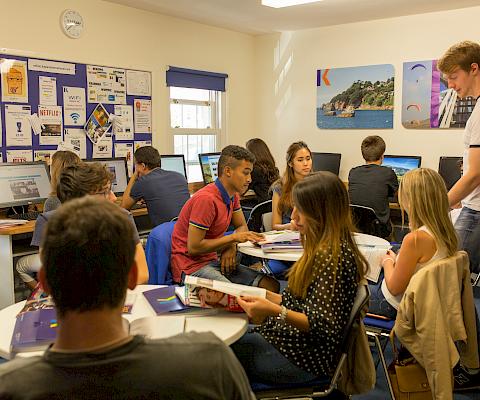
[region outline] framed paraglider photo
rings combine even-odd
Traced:
[[[459,98],[453,89],[448,89],[447,83],[444,79],[441,73],[437,68],[437,60],[422,61],[404,62],[403,67],[402,110],[402,124],[406,129],[457,128],[463,128],[465,125],[476,103],[476,99],[472,97]]]

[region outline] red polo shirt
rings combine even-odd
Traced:
[[[178,220],[175,225],[172,237],[171,267],[174,281],[180,283],[182,271],[187,275],[195,272],[210,262],[217,260],[217,256],[216,252],[212,252],[194,256],[188,254],[187,243],[189,224],[206,231],[205,239],[215,239],[223,236],[231,223],[233,212],[241,211],[238,192],[231,198],[218,178],[214,183],[208,185],[196,192],[185,204],[180,213]]]

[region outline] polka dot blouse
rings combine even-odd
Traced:
[[[310,332],[302,332],[290,324],[277,321],[275,317],[270,317],[260,326],[255,329],[260,333],[286,357],[293,363],[302,369],[318,376],[331,375],[336,365],[336,359],[343,332],[348,320],[355,297],[357,286],[356,276],[357,268],[353,253],[345,241],[341,246],[336,282],[334,284],[332,264],[327,262],[328,256],[326,251],[317,253],[313,270],[313,279],[307,290],[307,295],[305,299],[295,297],[290,291],[288,285],[282,294],[282,303],[287,309],[303,313],[308,317]]]

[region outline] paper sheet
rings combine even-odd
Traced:
[[[115,157],[122,157],[126,158],[128,171],[129,176],[131,176],[133,172],[133,143],[115,143]]]
[[[151,105],[151,100],[139,99],[134,99],[134,117],[135,133],[152,133],[152,128]]]
[[[31,107],[28,105],[21,105],[5,104],[5,118],[6,140],[6,146],[32,146],[32,135],[30,123],[27,118],[31,113]]]
[[[114,114],[121,118],[122,123],[120,128],[114,125],[114,133],[117,140],[133,140],[134,138],[133,110],[133,107],[130,105],[114,105]]]
[[[44,105],[50,105],[57,106],[57,95],[56,78],[53,77],[39,76],[39,104]]]
[[[12,162],[16,163],[25,162],[31,162],[33,161],[33,157],[32,150],[7,150],[7,162]]]
[[[77,149],[77,153],[81,159],[86,159],[86,137],[84,129],[66,128],[64,131],[64,142],[73,146]]]
[[[5,102],[28,103],[28,85],[27,62],[19,60],[0,58],[0,71],[2,83],[2,101]]]
[[[44,127],[39,135],[39,145],[58,145],[62,140],[63,125],[62,116],[62,110],[61,106],[46,106],[38,105],[38,113],[41,123]]]
[[[65,125],[72,126],[76,126],[83,127],[86,121],[86,110],[85,93],[85,89],[80,87],[66,87],[66,85],[63,89],[63,95],[64,117]]]

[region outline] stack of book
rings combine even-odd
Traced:
[[[267,253],[288,252],[303,252],[303,247],[301,241],[299,232],[293,231],[273,231],[265,234],[265,240],[258,243],[263,251],[263,252]]]

